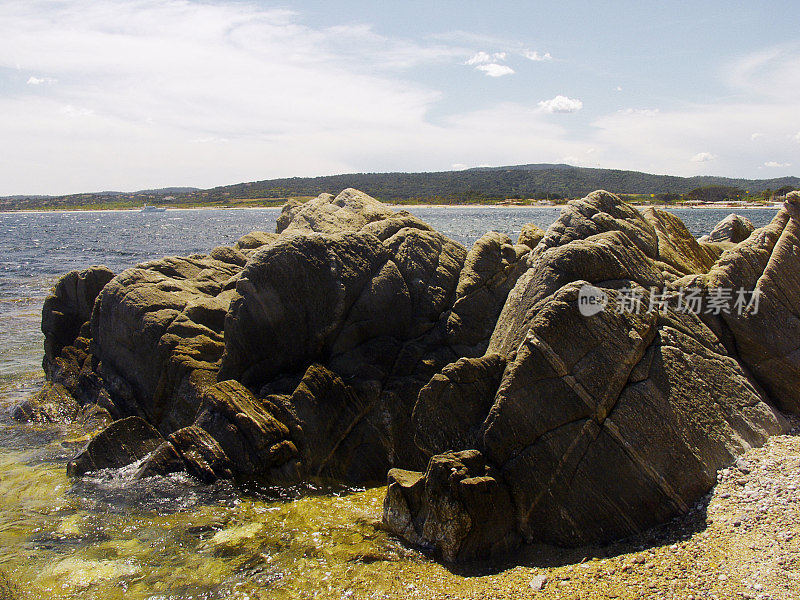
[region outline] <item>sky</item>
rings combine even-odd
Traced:
[[[171,186],[207,187],[272,178],[356,172],[432,171],[543,162],[687,176],[705,174],[767,179],[800,172],[800,2],[677,1],[437,2],[229,1],[209,0],[1,0],[0,5],[0,194],[59,194],[106,190],[128,191]]]

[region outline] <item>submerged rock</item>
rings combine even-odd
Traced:
[[[67,473],[72,476],[78,476],[86,473],[108,468],[116,468],[128,465],[144,458],[154,450],[162,443],[163,439],[157,430],[143,419],[133,416],[116,421],[103,430],[90,441],[86,448],[67,464]]]

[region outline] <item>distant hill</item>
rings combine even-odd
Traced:
[[[0,210],[27,210],[50,209],[85,208],[126,208],[148,204],[167,204],[174,203],[177,197],[198,191],[196,187],[169,187],[159,189],[143,190],[132,192],[106,191],[56,196],[30,195],[19,195],[4,197],[0,197]]]
[[[704,176],[686,178],[622,170],[576,167],[564,164],[529,164],[495,167],[481,167],[457,171],[410,173],[359,173],[317,177],[301,177],[274,179],[223,186],[202,190],[191,188],[168,188],[127,193],[110,192],[53,197],[0,198],[0,209],[133,206],[145,203],[178,206],[215,205],[250,205],[278,203],[289,197],[315,196],[323,192],[336,193],[347,187],[357,188],[385,202],[479,203],[514,198],[576,198],[598,189],[625,194],[685,194],[700,187],[719,186],[742,190],[753,194],[785,187],[800,188],[800,178],[791,177],[757,180]]]

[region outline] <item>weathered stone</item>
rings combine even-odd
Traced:
[[[389,449],[382,439],[381,431],[368,416],[376,406],[380,390],[378,385],[356,387],[348,385],[334,373],[320,365],[311,365],[289,401],[302,433],[301,453],[305,471],[308,475],[357,482],[375,481],[382,478],[389,467]]]
[[[146,263],[124,271],[107,284],[99,296],[91,319],[92,351],[99,363],[98,370],[113,400],[128,414],[139,414],[167,433],[192,422],[197,413],[197,390],[214,382],[224,348],[222,327],[233,290],[224,290],[225,282],[239,272],[241,267],[199,255],[191,257],[171,257]]]
[[[370,283],[374,275],[379,274],[391,257],[387,249],[373,235],[349,233],[326,236],[318,234],[291,236],[256,252],[251,258],[236,285],[237,296],[233,301],[225,323],[225,354],[221,375],[223,379],[237,379],[249,385],[264,383],[279,373],[296,370],[325,355],[335,345],[338,332],[343,329],[350,310]],[[385,273],[386,283],[398,293],[397,304],[402,308],[404,285],[402,278]],[[404,314],[402,309],[393,315],[386,306],[386,319],[401,328],[407,325],[395,317]],[[391,298],[394,294],[385,294],[384,298]]]
[[[424,231],[433,231],[429,225],[417,217],[407,211],[402,210],[385,219],[370,222],[363,226],[360,231],[373,234],[382,241],[386,240],[402,229],[407,228],[418,229]]]
[[[43,304],[41,329],[45,336],[45,355],[43,364],[45,372],[49,372],[51,363],[61,352],[64,347],[72,345],[79,333],[81,328],[89,319],[97,296],[102,288],[113,278],[114,274],[105,266],[96,266],[80,271],[74,270],[61,277]]]
[[[279,235],[275,233],[257,231],[253,231],[243,236],[237,240],[235,247],[243,253],[248,254],[257,249],[263,246],[273,242],[278,239]]]
[[[492,336],[487,356],[449,365],[421,391],[414,413],[415,435],[420,445],[431,452],[473,447],[483,455],[494,480],[511,495],[516,531],[528,540],[570,545],[600,542],[637,533],[685,511],[714,484],[717,470],[730,464],[748,448],[763,444],[768,436],[783,431],[786,422],[761,398],[759,390],[712,330],[695,315],[649,302],[683,271],[703,272],[710,259],[673,218],[652,211],[647,222],[609,195],[596,195],[569,205],[533,253],[530,266],[509,295]],[[452,558],[468,522],[455,503],[437,511],[423,508],[434,501],[420,500],[434,475],[429,469],[422,477],[405,477],[409,486],[392,479],[384,511],[393,530],[410,541]],[[577,308],[581,290],[590,283],[607,298],[606,308],[587,317]],[[642,298],[640,309],[619,310],[621,296],[636,293]],[[473,387],[464,390],[456,381],[461,374],[476,375]],[[692,277],[709,279],[726,260],[726,254],[708,274]],[[800,289],[790,276],[788,286]],[[494,539],[489,531],[484,543]]]
[[[247,258],[245,254],[236,248],[228,246],[219,246],[211,251],[209,255],[212,259],[217,260],[221,262],[233,264],[242,267],[246,264]]]
[[[629,240],[648,257],[654,259],[658,258],[658,239],[654,229],[635,208],[624,203],[614,194],[601,190],[592,193],[583,199],[570,201],[563,209],[558,219],[548,228],[544,237],[535,249],[534,256],[554,247],[561,246],[571,241],[582,239],[604,232],[617,231],[624,233]]]
[[[257,399],[249,390],[236,381],[225,381],[204,389],[201,395],[204,409],[195,423],[213,437],[230,461],[230,467],[233,472],[243,475],[269,474],[271,469],[283,467],[288,461],[297,460],[298,453],[289,437],[289,429],[276,418],[275,414],[280,412],[269,401]]]
[[[658,241],[658,259],[674,268],[681,275],[707,272],[718,258],[721,253],[720,249],[707,244],[699,244],[678,217],[665,211],[653,207],[645,209],[642,213],[644,217],[653,227],[656,233]]]
[[[392,531],[415,544],[435,552],[448,562],[467,560],[504,552],[518,544],[520,538],[516,532],[510,495],[506,487],[492,476],[481,454],[476,449],[432,456],[424,475],[394,468],[389,472],[387,496],[384,505],[384,523]]]
[[[417,445],[429,455],[438,454],[465,448],[479,448],[482,444],[480,433],[481,427],[491,407],[505,367],[505,360],[499,354],[489,354],[479,358],[463,358],[448,366],[434,376],[426,386],[420,391],[413,415],[414,439]]]
[[[163,439],[157,430],[144,420],[135,416],[116,421],[103,430],[92,439],[84,450],[67,464],[67,473],[71,476],[80,476],[86,473],[108,468],[117,468],[128,465],[144,458],[162,443]]]
[[[197,425],[193,425],[181,429],[171,434],[168,439],[174,449],[181,458],[188,472],[202,481],[209,483],[219,479],[231,479],[234,475],[234,470],[230,460],[216,440],[207,432]],[[166,464],[172,465],[174,461],[168,460]],[[169,449],[162,450],[168,455]]]
[[[486,459],[499,466],[513,494],[520,530],[528,540],[544,540],[566,545],[603,541],[636,533],[683,512],[714,484],[716,470],[730,464],[738,455],[784,429],[782,418],[763,402],[754,386],[709,330],[692,313],[619,314],[607,311],[588,318],[580,315],[577,304],[580,281],[564,287],[542,306],[526,327],[528,333],[512,364],[507,369],[482,432]],[[615,289],[603,288],[613,302]]]
[[[535,248],[544,237],[545,233],[543,230],[533,223],[527,223],[522,227],[516,243],[518,245],[525,245],[531,249]]]
[[[277,225],[277,233],[311,232],[330,233],[357,232],[366,224],[392,217],[394,213],[381,203],[360,191],[348,187],[335,197],[329,194],[323,194],[304,203],[286,203]]]
[[[459,276],[455,300],[447,322],[448,342],[462,355],[479,355],[484,352],[498,317],[509,293],[528,266],[524,258],[531,249],[525,245],[512,245],[508,236],[493,231],[481,237],[468,253]]]
[[[729,242],[735,244],[743,241],[748,238],[755,228],[752,222],[745,217],[732,213],[718,223],[707,236],[704,236],[699,240],[707,242]]]
[[[784,207],[767,226],[757,230],[744,241],[724,253],[707,275],[679,280],[675,287],[701,287],[707,296],[717,289],[729,290],[732,295],[729,310],[721,313],[717,321],[721,320],[725,326],[722,336],[728,331],[735,341],[735,351],[768,393],[775,404],[785,410],[800,414],[800,281],[800,192],[792,192],[788,196]],[[744,304],[736,305],[739,292],[743,293]]]

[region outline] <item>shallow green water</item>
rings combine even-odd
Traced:
[[[381,512],[384,489],[322,491],[311,487],[288,491],[295,499],[269,499],[269,489],[256,496],[243,494],[228,482],[202,487],[183,476],[135,482],[128,478],[133,469],[124,469],[74,481],[65,476],[65,462],[85,439],[85,433],[67,428],[32,427],[3,423],[3,445],[0,459],[0,566],[25,597],[70,598],[338,598],[351,596],[361,598],[414,597],[399,577],[402,569],[430,562],[415,551],[406,549],[372,525]]]

